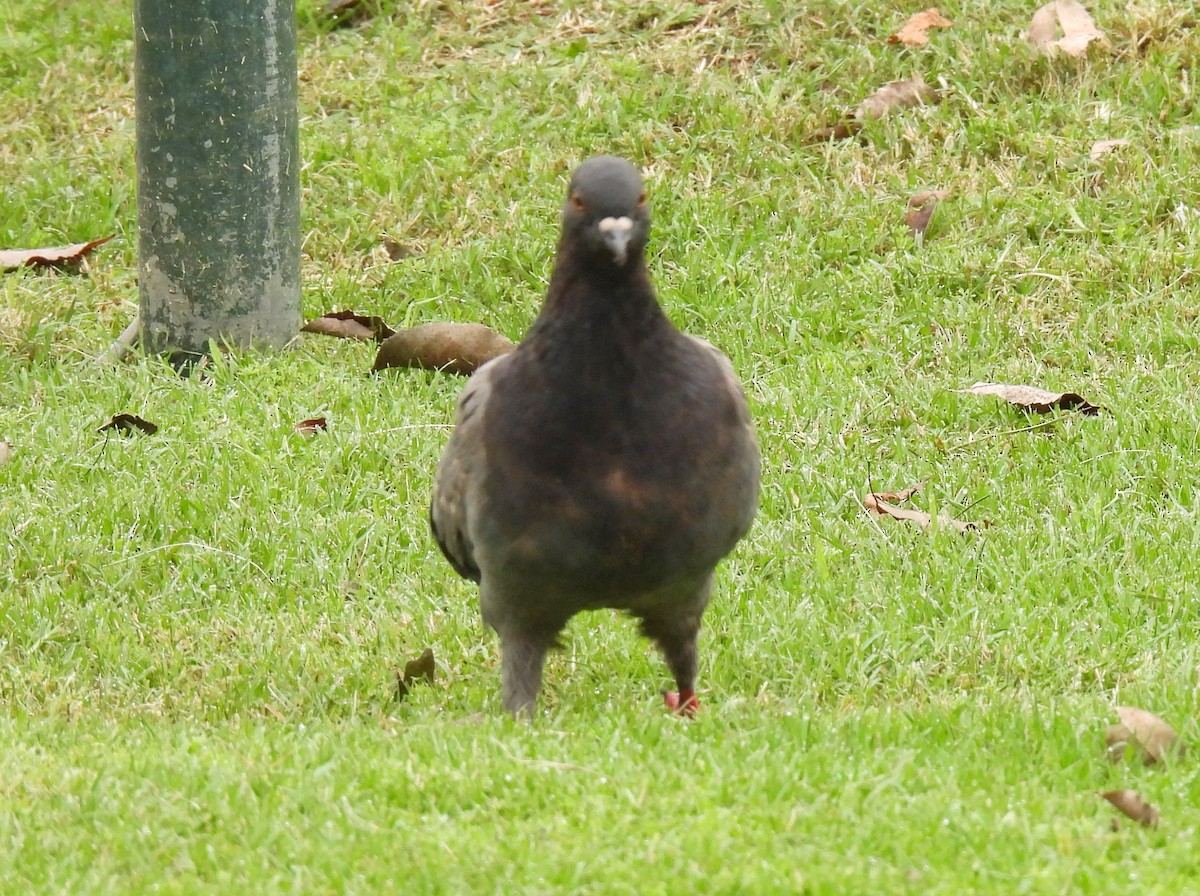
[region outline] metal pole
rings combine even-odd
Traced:
[[[299,168],[295,0],[134,0],[140,309],[143,343],[148,352],[165,352],[179,360],[208,353],[211,339],[236,345],[280,348],[294,338],[300,324]]]

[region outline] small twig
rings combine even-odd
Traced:
[[[113,343],[104,354],[97,358],[97,363],[117,364],[121,363],[130,355],[140,336],[140,316],[136,315],[133,320]]]

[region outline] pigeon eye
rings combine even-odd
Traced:
[[[581,211],[581,212],[586,210],[586,205],[582,198],[577,194],[572,194],[571,201],[576,210]]]
[[[639,196],[637,200],[637,207],[641,208],[646,205],[646,195],[643,191]]]

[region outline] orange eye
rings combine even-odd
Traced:
[[[646,206],[646,195],[643,191],[639,196],[637,200],[637,206],[640,208]]]
[[[577,194],[573,194],[571,197],[571,201],[576,210],[583,211],[587,208],[582,198]]]

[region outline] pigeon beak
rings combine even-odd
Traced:
[[[628,246],[633,233],[633,221],[627,216],[607,217],[599,221],[597,227],[601,234],[604,245],[609,248],[617,265],[624,266],[628,253]]]

